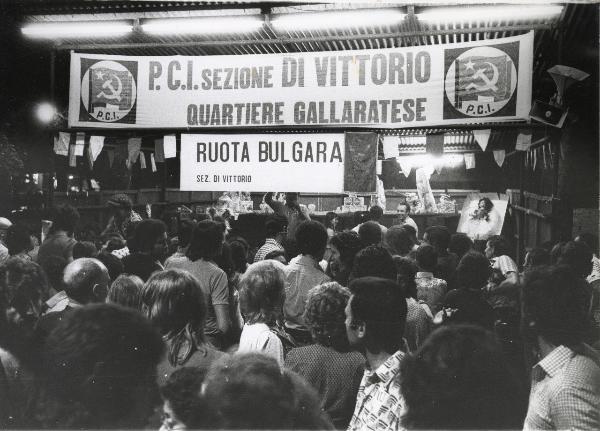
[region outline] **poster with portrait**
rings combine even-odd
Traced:
[[[509,197],[505,194],[491,193],[470,193],[466,198],[464,202],[458,227],[457,232],[465,233],[474,241],[478,240],[483,241],[494,235],[499,235],[503,226]]]

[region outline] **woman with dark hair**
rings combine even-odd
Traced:
[[[205,220],[198,223],[194,229],[187,253],[187,259],[169,263],[168,268],[179,268],[188,271],[196,277],[205,296],[208,310],[205,328],[205,334],[211,343],[218,349],[224,348],[227,343],[226,336],[230,327],[230,305],[227,273],[221,269],[216,262],[221,256],[223,251],[224,229],[223,225],[211,220]]]
[[[328,237],[331,238],[338,232],[339,217],[335,212],[331,212],[331,211],[326,213],[324,223],[325,226],[327,231]]]
[[[401,366],[401,391],[406,404],[406,410],[401,422],[408,429],[516,429],[522,427],[527,404],[523,391],[509,366],[500,346],[491,333],[479,327],[468,325],[454,325],[435,330],[415,354],[407,356]]]
[[[435,317],[434,324],[465,323],[479,325],[487,329],[492,330],[494,326],[494,314],[492,308],[483,296],[483,289],[487,284],[491,271],[488,260],[479,252],[472,251],[464,255],[456,269],[457,281],[459,288],[449,291],[442,302],[442,309]]]
[[[247,241],[243,238],[238,236],[239,237],[229,238],[227,241],[231,250],[231,256],[233,264],[233,268],[235,272],[239,274],[243,274],[246,270],[248,266],[248,257],[249,245]]]
[[[239,348],[240,352],[260,351],[277,360],[281,367],[283,367],[286,349],[294,344],[283,329],[283,306],[285,295],[285,277],[282,264],[273,260],[263,260],[251,265],[241,278],[239,286],[241,310],[246,322],[241,333]]]
[[[132,241],[128,241],[128,246],[130,253],[122,259],[125,273],[132,274],[139,276],[142,280],[146,281],[152,273],[164,269],[162,263],[165,259],[168,247],[167,241],[166,226],[162,221],[154,219],[146,219],[137,223],[133,234]]]
[[[141,297],[144,286],[144,282],[139,277],[135,275],[121,274],[113,281],[108,291],[106,302],[117,304],[137,310],[141,312]]]
[[[333,236],[330,240],[329,245],[331,252],[327,273],[337,282],[343,286],[347,286],[350,274],[352,270],[354,259],[356,255],[362,248],[362,244],[357,233],[350,231],[344,231]]]
[[[186,271],[175,269],[169,269],[152,275],[144,287],[142,294],[142,310],[155,327],[160,331],[167,348],[167,354],[158,367],[158,383],[164,383],[168,377],[175,369],[185,366],[191,366],[201,368],[208,368],[213,361],[223,354],[214,349],[206,339],[204,329],[207,313],[207,307],[206,300],[198,281],[193,275]]]
[[[358,390],[365,366],[365,359],[359,352],[350,350],[346,332],[344,311],[351,293],[336,282],[328,282],[313,288],[309,291],[304,316],[305,322],[311,333],[314,344],[293,349],[288,354],[285,360],[285,366],[300,375],[318,391],[323,409],[328,413],[337,429],[346,429],[352,416]]]

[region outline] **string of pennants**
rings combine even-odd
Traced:
[[[68,132],[60,132],[54,138],[54,153],[60,156],[68,157],[70,167],[77,167],[77,157],[87,157],[91,168],[104,148],[107,153],[109,164],[112,167],[116,154],[126,161],[127,168],[131,169],[133,164],[139,161],[141,169],[147,169],[149,160],[149,165],[153,173],[157,171],[156,163],[164,163],[165,159],[176,158],[176,135],[166,135],[160,138],[154,140],[154,152],[144,152],[141,146],[142,142],[142,138],[138,137],[133,137],[124,142],[105,147],[105,136],[94,135],[90,135],[86,145],[86,134],[83,132],[72,133]]]
[[[406,136],[383,136],[383,153],[384,159],[395,159],[400,166],[403,174],[408,178],[412,169],[413,162],[409,151],[407,155],[400,155],[400,148],[425,148],[427,153],[442,155],[444,147],[455,147],[465,140],[464,135],[446,134],[434,134],[430,135]],[[535,171],[537,167],[553,168],[553,163],[550,139],[541,145],[537,145],[532,140],[532,134],[523,132],[517,135],[515,146],[515,152],[525,152],[525,167]],[[492,129],[471,130],[474,140],[485,154],[486,152]],[[470,170],[476,167],[475,152],[467,152],[456,156],[463,157],[466,169]],[[506,149],[495,149],[491,152],[496,163],[499,167],[503,166],[506,156]]]

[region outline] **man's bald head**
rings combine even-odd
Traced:
[[[64,270],[63,281],[65,290],[69,297],[83,304],[94,302],[103,302],[110,283],[110,277],[107,269],[101,261],[93,258],[81,258],[75,260],[67,265]]]
[[[5,238],[7,229],[12,226],[12,222],[8,219],[4,217],[0,217],[0,239],[4,239]]]

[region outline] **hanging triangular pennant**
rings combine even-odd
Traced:
[[[174,135],[167,135],[163,137],[164,157],[166,159],[171,158],[175,158],[176,156],[176,136]]]
[[[163,138],[159,138],[154,141],[155,143],[155,148],[154,157],[156,162],[164,162],[165,160],[164,153]]]
[[[59,132],[58,136],[54,140],[54,150],[55,154],[63,156],[69,156],[69,146],[70,142],[71,134],[66,132]]]
[[[384,158],[386,159],[398,157],[399,153],[400,145],[401,141],[399,136],[383,136],[383,148]]]
[[[494,150],[493,152],[494,158],[499,167],[502,167],[503,163],[504,163],[505,155],[506,154],[504,149],[499,149],[501,150]]]
[[[150,154],[151,166],[152,172],[156,172],[157,170],[155,159],[155,154],[153,153]]]
[[[127,143],[128,153],[128,159],[129,165],[132,165],[139,157],[141,146],[141,138],[137,137],[133,137],[135,138],[129,138]]]
[[[480,130],[473,130],[472,132],[475,139],[478,144],[484,153],[486,149],[488,144],[491,132],[491,129],[482,129]]]
[[[144,152],[141,151],[139,155],[140,165],[141,169],[145,169],[147,168],[146,164],[146,160],[145,157]]]
[[[75,151],[75,155],[78,156],[83,156],[84,154],[85,134],[86,133],[80,132],[76,133]]]
[[[112,167],[114,162],[115,154],[115,153],[114,149],[108,149],[107,152],[108,159],[109,163],[109,167]]]
[[[519,133],[517,137],[515,148],[516,151],[528,151],[532,144],[532,137],[531,133]]]
[[[475,161],[475,154],[473,153],[465,153],[464,156],[465,166],[467,170],[474,169],[475,167],[476,162]]]
[[[412,160],[410,156],[404,156],[402,157],[398,157],[397,160],[405,177],[408,178],[410,174],[412,167]]]
[[[103,148],[104,144],[105,136],[90,136],[90,139],[88,149],[88,157],[91,169],[93,167],[94,163]]]

